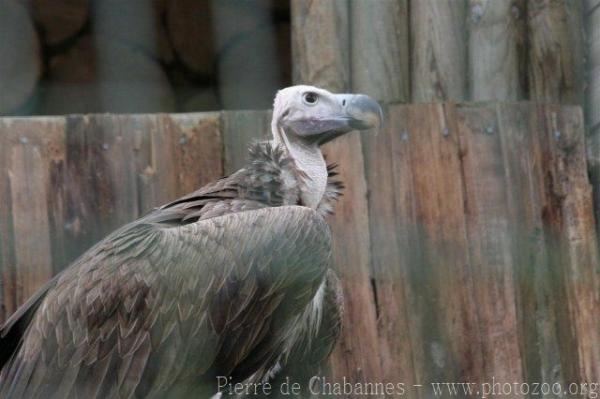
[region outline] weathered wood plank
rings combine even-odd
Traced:
[[[164,115],[171,139],[177,140],[179,145],[175,150],[173,155],[177,162],[176,168],[177,172],[177,190],[174,192],[175,196],[183,195],[199,188],[203,185],[215,180],[223,175],[223,165],[221,160],[223,152],[219,113],[203,113],[205,114],[179,115]]]
[[[528,382],[564,383],[564,370],[561,364],[557,329],[559,325],[554,312],[554,300],[561,300],[551,287],[550,272],[542,218],[543,177],[540,163],[541,149],[538,137],[534,132],[538,129],[534,105],[515,104],[497,105],[498,126],[502,147],[506,180],[509,189],[507,193],[508,209],[514,261],[514,274],[517,284],[515,297],[518,321],[515,326],[519,336],[524,380]]]
[[[223,175],[222,148],[220,117],[218,113],[206,113],[202,114],[160,114],[156,116],[146,115],[136,118],[133,126],[128,130],[136,136],[136,149],[138,153],[139,195],[140,202],[139,209],[142,214],[156,207],[199,188],[203,185],[217,179]]]
[[[56,247],[63,252],[55,254],[56,271],[60,270],[87,248],[121,225],[131,221],[155,207],[198,188],[202,185],[222,175],[221,155],[222,149],[219,127],[219,114],[174,115],[73,116],[67,118],[67,159],[62,176],[55,177],[57,187],[55,203],[61,203],[61,215],[55,217],[61,221],[53,235],[58,242]]]
[[[62,164],[65,158],[64,120],[40,118],[32,120],[26,119],[5,119],[0,121],[0,162],[4,167],[0,178],[2,190],[2,204],[0,208],[1,225],[0,234],[1,247],[0,266],[2,270],[3,318],[11,313],[53,275],[53,262],[52,257],[54,240],[51,234],[53,229],[52,203],[51,199],[54,188],[51,177]]]
[[[469,99],[473,101],[516,100],[524,98],[526,91],[526,71],[522,70],[525,65],[525,1],[503,0],[469,0],[469,49],[468,53],[469,73]]]
[[[224,174],[230,174],[242,168],[247,158],[247,149],[249,144],[255,140],[271,138],[271,111],[224,111],[222,114],[223,125],[224,161]]]
[[[600,0],[587,0],[586,5],[586,27],[587,47],[586,52],[588,59],[588,74],[586,94],[586,116],[589,129],[588,133],[595,136],[600,135],[600,39]]]
[[[479,330],[482,345],[486,380],[494,379],[500,383],[509,383],[523,380],[520,349],[517,328],[517,314],[515,300],[516,284],[513,277],[514,261],[507,195],[510,188],[505,179],[503,158],[500,137],[495,109],[491,107],[464,106],[457,109],[457,116],[465,199],[465,211],[471,277],[473,284]]]
[[[377,381],[381,376],[375,303],[371,284],[370,265],[369,228],[366,181],[364,175],[364,163],[359,136],[355,133],[340,140],[327,144],[324,151],[329,162],[339,163],[340,178],[345,184],[344,196],[336,205],[334,217],[329,219],[334,239],[334,262],[341,279],[345,294],[345,314],[341,339],[331,359],[333,377],[340,379],[344,376],[352,381],[359,382]]]
[[[529,54],[529,64],[530,96],[531,100],[573,104],[582,104],[584,83],[583,74],[583,35],[582,2],[566,0],[536,0],[528,2],[527,11]]]
[[[469,247],[464,210],[464,198],[460,156],[455,112],[453,106],[435,105],[416,105],[409,108],[408,125],[415,214],[418,231],[418,244],[421,260],[411,263],[411,284],[419,290],[413,301],[412,311],[422,316],[421,336],[423,341],[423,357],[427,368],[423,383],[441,381],[482,381],[484,374],[483,347],[477,317],[477,305],[473,277],[470,272]]]
[[[367,94],[386,103],[408,101],[410,89],[409,78],[409,45],[408,0],[364,0],[350,2],[350,18],[352,22],[351,35],[351,85],[353,91]]]
[[[599,261],[591,189],[587,175],[583,129],[584,123],[580,107],[543,106],[538,109],[539,138],[542,148],[542,164],[545,187],[542,210],[547,243],[551,252],[550,262],[555,291],[563,295],[556,309],[560,325],[561,358],[574,361],[572,367],[566,368],[566,381],[592,381],[600,378],[600,322],[597,316],[600,305],[600,283],[598,275]]]
[[[465,19],[466,4],[464,0],[420,0],[411,3],[410,11],[411,41],[411,77],[412,83],[411,98],[413,102],[425,102],[447,100],[461,101],[466,100],[467,92],[467,71]]]
[[[588,58],[587,71],[586,106],[585,108],[588,138],[587,140],[588,158],[588,165],[590,172],[590,176],[594,189],[594,198],[596,221],[600,221],[600,1],[596,0],[586,0],[586,26],[587,46],[586,51]]]
[[[350,56],[348,51],[350,47],[349,34],[349,11],[348,0],[332,0],[328,1],[312,0],[291,0],[292,36],[293,78],[294,84],[313,84],[335,92],[341,92],[348,91],[350,87]]]
[[[365,134],[362,138],[369,144],[364,147],[365,164],[368,192],[370,242],[371,250],[371,261],[377,308],[379,340],[382,374],[382,381],[402,381],[411,387],[411,397],[420,397],[420,390],[412,390],[412,385],[424,381],[425,371],[420,333],[422,315],[414,311],[411,305],[413,298],[417,297],[417,288],[410,285],[410,270],[412,262],[418,263],[417,245],[415,245],[416,229],[413,209],[414,205],[409,147],[408,120],[408,106],[392,105],[385,112],[387,118],[384,130],[376,135]]]
[[[66,161],[62,176],[55,178],[62,186],[62,190],[55,193],[58,197],[53,201],[63,204],[62,213],[57,219],[63,221],[57,226],[59,230],[52,233],[60,243],[56,245],[63,250],[56,260],[55,270],[59,271],[89,247],[120,226],[136,218],[139,213],[139,207],[133,135],[124,129],[128,116],[111,116],[69,116],[66,120],[66,142],[67,148]]]

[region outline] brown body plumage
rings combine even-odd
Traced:
[[[158,209],[113,233],[86,253],[38,293],[40,298],[9,320],[2,332],[2,373],[0,380],[0,397],[45,397],[53,391],[58,398],[161,397],[214,393],[216,376],[231,376],[233,381],[240,381],[256,375],[265,375],[310,333],[319,345],[313,345],[316,357],[303,367],[317,367],[331,349],[339,331],[341,317],[336,277],[330,272],[326,294],[328,303],[327,332],[312,323],[309,305],[327,274],[330,247],[327,227],[316,213],[304,207],[269,208],[300,204],[298,185],[291,161],[282,149],[267,142],[252,145],[248,167]],[[340,193],[341,183],[331,180],[320,213],[327,212]],[[248,253],[251,249],[270,247],[271,251]],[[15,344],[15,334],[23,341],[16,347],[6,348]],[[241,236],[249,237],[248,242],[238,242]]]

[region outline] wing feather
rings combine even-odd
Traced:
[[[308,208],[290,206],[235,213],[180,226],[167,226],[144,219],[121,229],[95,246],[56,279],[54,285],[48,289],[23,336],[22,346],[2,370],[0,377],[1,397],[47,397],[49,388],[64,397],[166,397],[180,382],[191,388],[205,389],[206,379],[223,370],[245,379],[281,351],[284,341],[274,326],[282,326],[302,312],[314,294],[328,266],[331,248],[329,230],[321,217]]]

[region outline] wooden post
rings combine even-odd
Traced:
[[[524,1],[504,0],[469,0],[468,18],[469,28],[469,49],[468,53],[469,73],[469,96],[471,101],[516,100],[523,99],[526,92],[526,70],[522,70],[525,65],[525,5]]]
[[[413,102],[425,102],[449,100],[458,101],[467,100],[467,71],[465,17],[466,2],[462,0],[420,0],[411,2],[410,14],[411,38],[411,73],[412,87],[411,98]]]
[[[529,37],[529,64],[530,98],[537,101],[572,104],[583,104],[583,75],[584,56],[583,49],[583,35],[582,2],[566,0],[532,0],[527,3],[527,17]]]
[[[348,0],[332,0],[328,1],[312,0],[292,0],[291,5],[292,33],[293,80],[295,84],[314,84],[336,92],[343,92],[350,90],[350,65],[349,50],[350,46],[349,37]]]
[[[408,101],[410,88],[409,81],[409,61],[408,2],[404,0],[365,0],[350,2],[350,18],[352,25],[350,29],[351,63],[351,86],[353,91],[367,94],[380,101],[387,103]]]

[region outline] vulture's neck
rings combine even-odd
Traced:
[[[301,198],[303,205],[311,208],[316,209],[321,201],[326,190],[327,186],[328,175],[327,166],[322,153],[318,145],[304,143],[293,135],[282,134],[274,137],[280,138],[275,142],[281,142],[294,162],[297,170],[297,177],[300,183]]]

